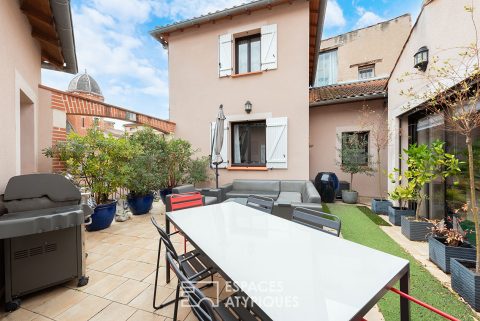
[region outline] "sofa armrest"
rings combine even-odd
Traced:
[[[4,194],[1,194],[0,197],[0,216],[7,213],[8,212],[6,206],[5,208],[4,199]]]
[[[217,202],[220,202],[222,197],[222,190],[220,189],[212,189],[204,188],[202,189],[198,189],[198,190],[202,195],[206,196],[215,197],[217,198]]]
[[[190,184],[185,185],[177,186],[172,189],[172,193],[175,194],[181,194],[185,193],[194,192],[195,190],[194,186]]]
[[[227,193],[233,190],[233,183],[229,183],[231,184],[227,184],[220,187],[221,191],[221,200],[218,201],[220,202],[226,200],[226,193]]]
[[[307,199],[301,200],[305,203],[321,203],[321,198],[318,192],[313,184],[309,181],[307,181],[306,184],[306,191]]]

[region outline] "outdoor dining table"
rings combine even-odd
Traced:
[[[170,212],[166,216],[166,228],[169,233],[170,222],[199,250],[212,260],[222,276],[240,287],[271,319],[276,321],[317,320],[321,321],[360,320],[383,296],[396,282],[400,280],[400,290],[408,295],[409,283],[409,264],[407,260],[336,237],[315,229],[244,206],[237,203],[231,202]],[[408,299],[400,298],[400,312],[402,321],[410,320],[410,308]],[[167,282],[169,282],[169,270],[167,266]]]

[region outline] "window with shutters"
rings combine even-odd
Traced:
[[[232,140],[231,146],[232,156],[232,166],[259,166],[266,167],[266,121],[249,121],[247,122],[239,122],[231,124],[232,132],[231,138]]]
[[[261,67],[261,38],[260,34],[256,34],[245,37],[237,38],[235,40],[235,73],[238,74],[260,71]]]

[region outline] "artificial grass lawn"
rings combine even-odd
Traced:
[[[340,217],[342,221],[342,235],[345,239],[406,259],[410,261],[410,294],[415,297],[463,321],[470,320],[476,320],[472,311],[466,304],[460,301],[459,297],[446,288],[422,266],[422,264],[416,260],[382,230],[359,209],[355,206],[336,204],[328,204],[323,207],[324,211],[329,212]],[[392,293],[388,293],[377,303],[386,321],[400,320],[399,303],[399,295]],[[442,321],[446,320],[432,312],[411,302],[411,320],[416,321],[435,320]]]
[[[358,209],[362,212],[371,220],[377,225],[382,226],[391,226],[391,224],[390,224],[383,219],[378,215],[374,213],[371,209],[366,206],[357,206]]]

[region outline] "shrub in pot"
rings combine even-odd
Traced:
[[[368,145],[368,141],[359,133],[344,133],[339,138],[341,147],[338,149],[339,159],[337,162],[343,172],[350,175],[350,186],[351,190],[342,190],[342,201],[349,204],[356,204],[358,200],[358,192],[353,189],[353,178],[355,174],[361,174],[372,175],[373,171],[371,164],[371,155],[366,152]]]
[[[388,213],[389,221],[393,224],[397,226],[401,226],[401,218],[404,216],[411,216],[415,215],[415,211],[406,207],[408,201],[414,199],[412,185],[408,184],[404,185],[397,185],[393,191],[389,194],[391,199],[398,202],[399,206],[389,206]],[[390,177],[393,183],[396,181],[392,179],[393,175],[390,173]]]
[[[210,172],[210,158],[206,156],[195,158],[196,159],[191,159],[188,165],[187,175],[185,181],[185,183],[191,184],[195,186],[199,183],[204,183],[209,181],[213,178]]]
[[[421,144],[420,145],[414,144],[410,145],[408,149],[404,149],[405,156],[401,158],[405,161],[407,169],[403,171],[403,176],[407,181],[408,187],[410,191],[409,199],[415,201],[417,206],[414,218],[404,218],[401,220],[402,224],[402,232],[408,239],[417,241],[426,240],[427,235],[430,231],[432,224],[421,215],[423,208],[422,206],[427,196],[423,189],[425,185],[439,179],[443,180],[450,176],[456,175],[460,172],[459,161],[454,155],[445,152],[445,143],[438,140],[429,145]],[[399,173],[399,169],[394,169],[395,172]],[[402,175],[398,178],[401,182]]]
[[[134,133],[128,138],[135,150],[132,160],[129,163],[126,186],[129,191],[127,198],[127,203],[131,211],[135,215],[139,215],[148,213],[152,206],[154,198],[153,191],[159,190],[164,184],[166,178],[164,169],[166,142],[164,138],[156,133],[150,128],[145,128]]]
[[[50,148],[44,150],[44,154],[48,157],[57,157],[64,162],[67,172],[73,175],[79,186],[86,185],[92,194],[96,204],[92,218],[92,224],[85,226],[88,231],[100,230],[109,227],[115,217],[116,209],[116,201],[111,198],[112,194],[125,185],[128,169],[128,163],[132,159],[134,150],[130,142],[126,137],[116,138],[110,135],[106,136],[102,131],[95,127],[88,130],[86,136],[81,136],[75,133],[69,134],[65,142],[59,142]]]

